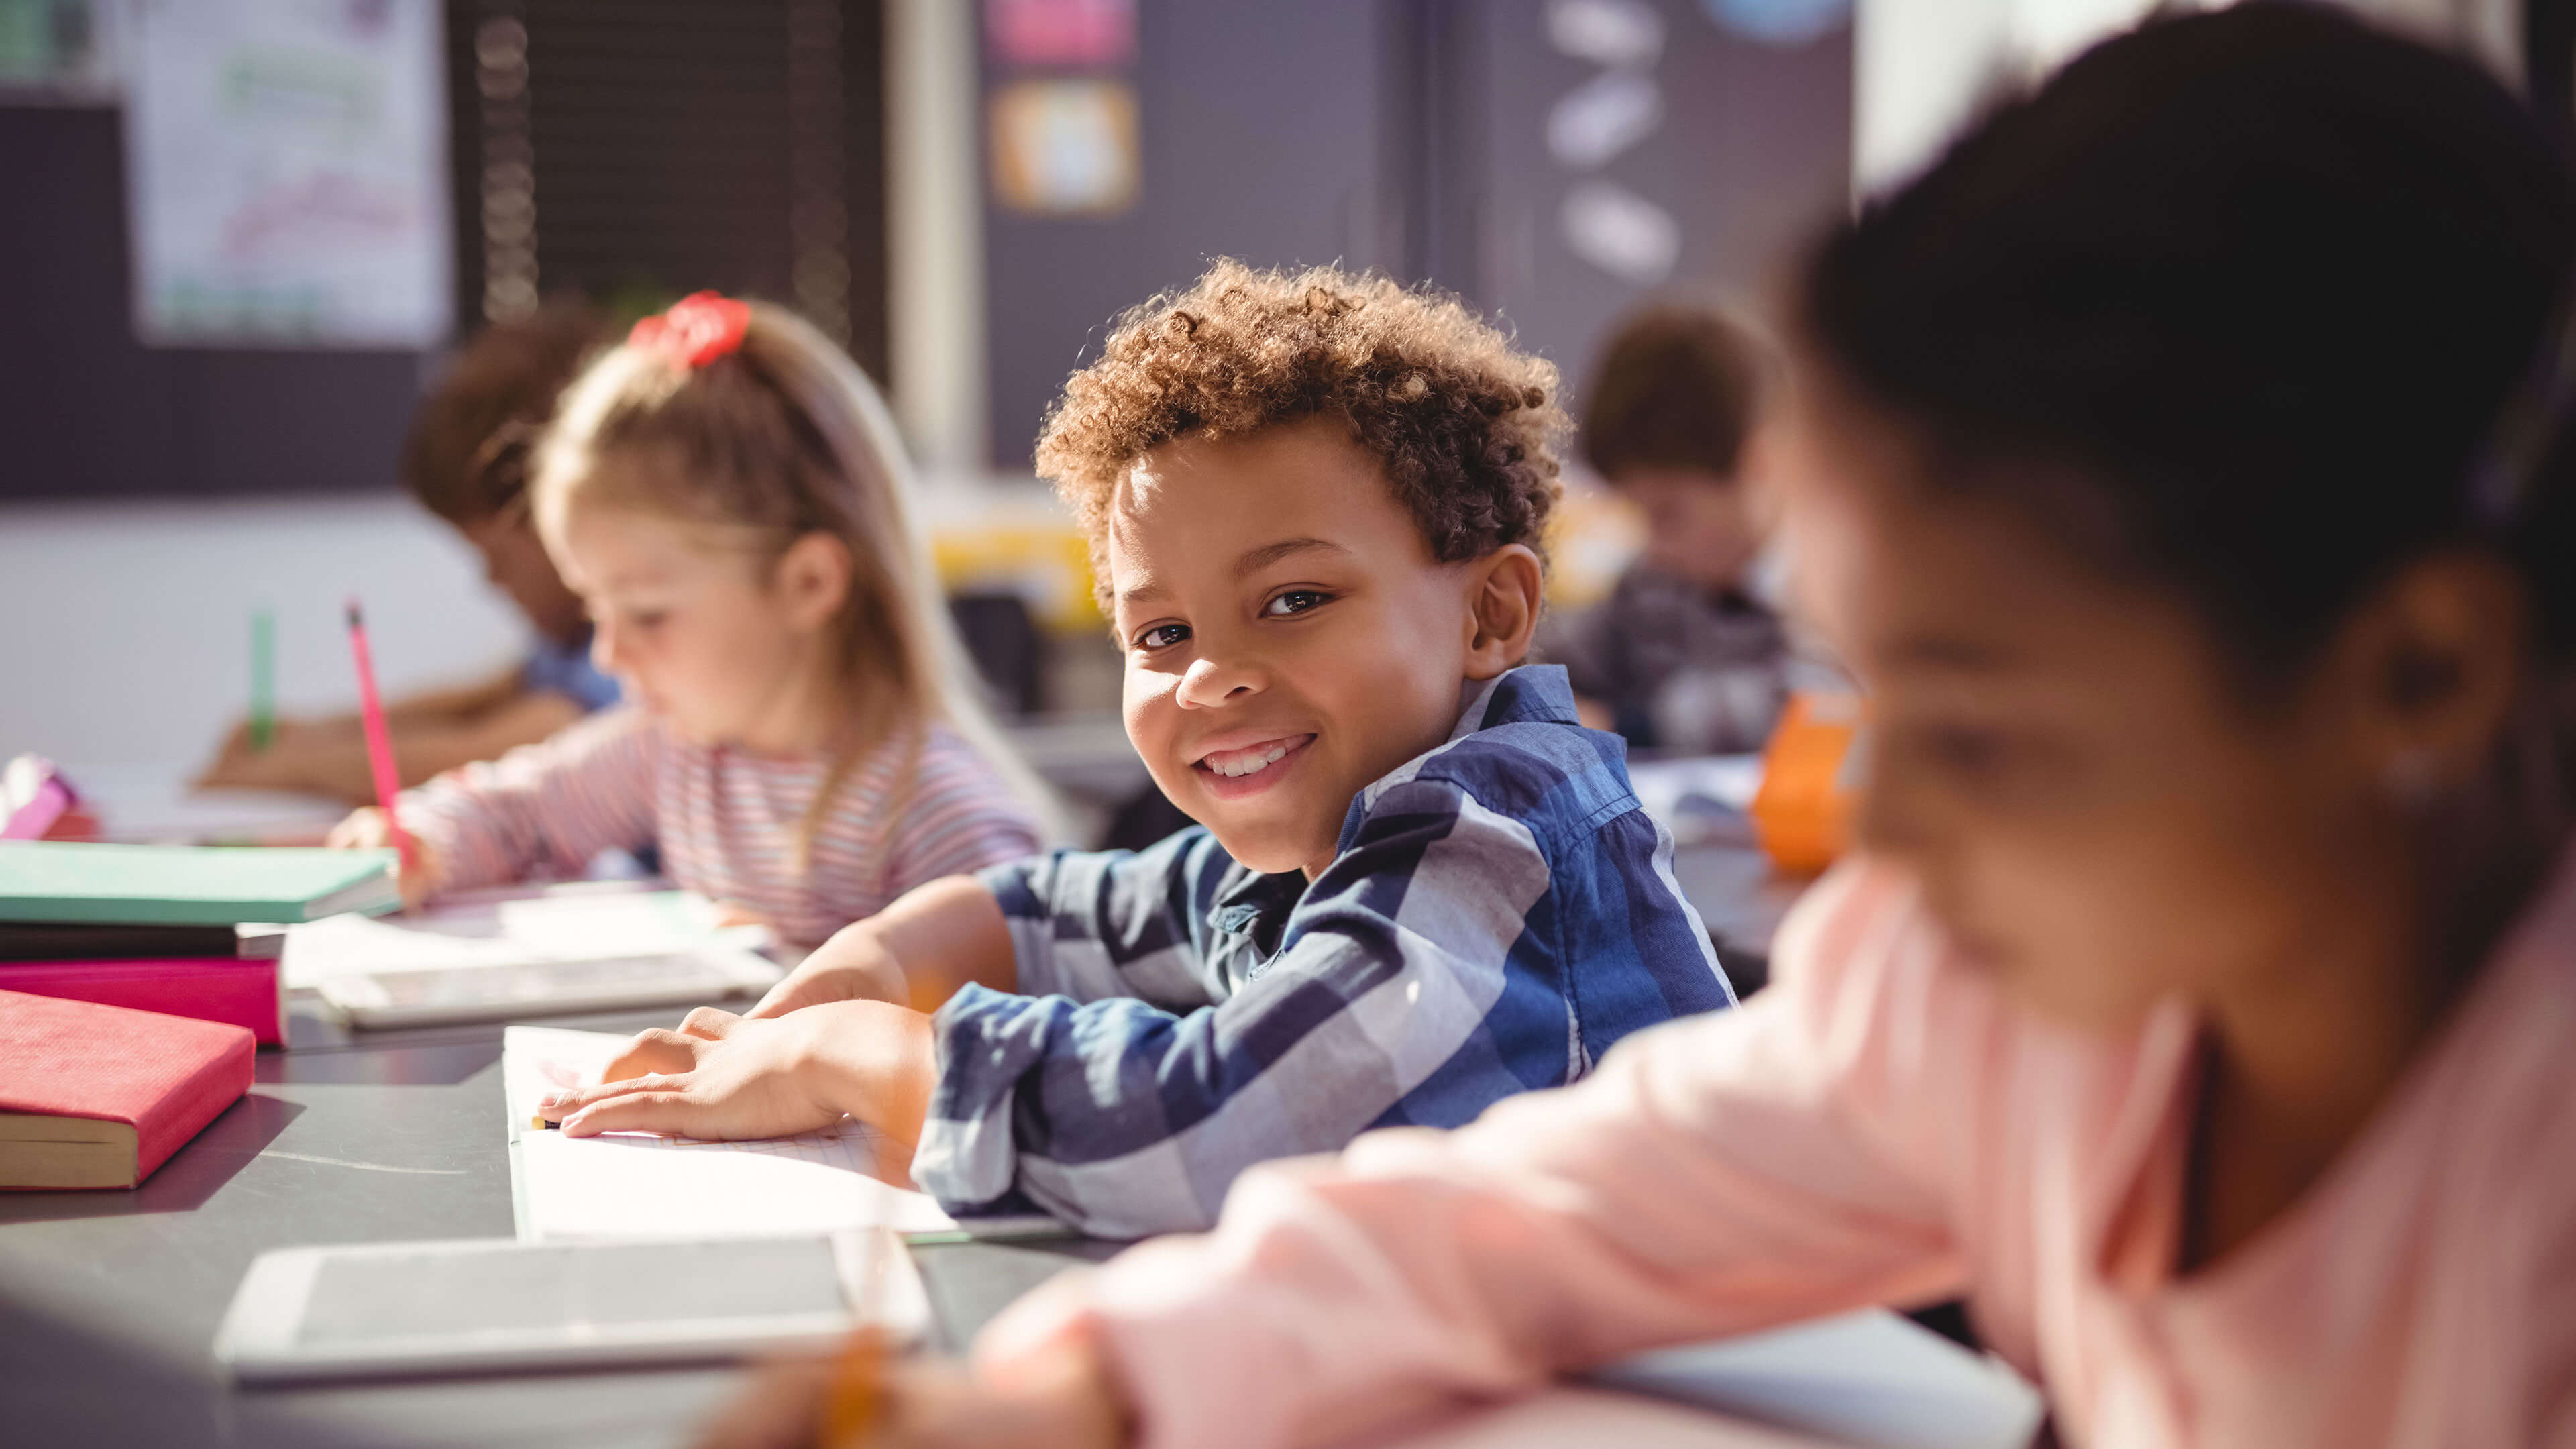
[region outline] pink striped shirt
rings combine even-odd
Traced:
[[[1582,1085],[1509,1099],[1452,1134],[1405,1128],[1364,1135],[1338,1157],[1256,1168],[1238,1180],[1214,1234],[1153,1242],[998,1319],[982,1351],[1004,1358],[1086,1316],[1103,1330],[1150,1444],[1270,1449],[1451,1399],[1522,1393],[1556,1372],[1640,1349],[1874,1303],[1919,1302],[1966,1290],[1988,1343],[2047,1388],[2066,1442],[2101,1449],[2508,1449],[2576,1446],[2576,854],[2370,1122],[2292,1210],[2204,1271],[2176,1273],[2198,1028],[2179,1003],[2114,1037],[2062,1030],[2015,1007],[1952,954],[1906,881],[1880,867],[1845,868],[1813,890],[1783,933],[1776,985],[1737,1010],[1639,1032]]]
[[[813,945],[921,883],[1035,853],[1042,843],[1030,813],[972,747],[944,726],[934,727],[916,752],[901,742],[878,749],[845,778],[813,841],[808,869],[797,869],[793,843],[829,765],[823,757],[764,757],[736,748],[686,744],[648,714],[632,707],[608,710],[492,762],[467,765],[403,795],[403,824],[440,856],[445,890],[576,875],[604,850],[659,846],[664,871],[677,885],[757,914],[787,943]],[[907,794],[901,780],[907,767],[915,773]]]

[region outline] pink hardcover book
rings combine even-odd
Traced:
[[[248,1027],[259,1045],[284,1044],[284,1013],[279,961],[218,958],[184,958],[155,960],[83,960],[52,962],[0,962],[0,990],[106,1005]]]

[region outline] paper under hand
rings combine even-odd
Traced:
[[[553,1091],[598,1080],[601,1070],[629,1040],[623,1035],[514,1025],[504,1035],[504,1083],[523,1238],[531,1241],[652,1237],[792,1234],[874,1226],[908,1232],[950,1229],[955,1222],[926,1194],[893,1185],[881,1174],[901,1172],[902,1163],[882,1161],[885,1140],[873,1129],[846,1117],[840,1127],[778,1139],[719,1143],[624,1132],[580,1139],[527,1126],[540,1100]]]

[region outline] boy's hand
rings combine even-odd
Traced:
[[[972,1371],[949,1360],[916,1360],[881,1365],[869,1384],[852,1386],[849,1375],[872,1372],[867,1359],[858,1355],[793,1361],[765,1369],[699,1440],[701,1449],[878,1449],[946,1449],[988,1445],[988,1449],[1118,1449],[1133,1439],[1128,1410],[1094,1342],[1085,1336],[1000,1367],[978,1363]],[[850,1402],[853,1388],[869,1410],[864,1428],[834,1436],[835,1400]]]
[[[405,909],[416,909],[442,887],[446,873],[445,861],[417,835],[408,836],[410,849],[400,868],[399,884]],[[325,840],[327,846],[338,849],[391,849],[394,843],[386,816],[380,808],[370,806],[358,809],[331,830]]]
[[[571,1137],[632,1130],[723,1141],[785,1136],[828,1126],[846,1113],[881,1130],[908,1154],[919,1138],[936,1070],[928,1017],[880,1001],[829,1003],[779,1020],[753,1020],[709,1007],[692,1012],[680,1031],[646,1030],[608,1068],[603,1085],[556,1093],[539,1107]]]

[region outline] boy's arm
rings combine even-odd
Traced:
[[[911,890],[873,917],[844,928],[810,954],[744,1015],[748,1019],[772,1019],[812,1007],[853,1000],[888,1002],[929,1013],[970,982],[1006,992],[1017,988],[1012,936],[993,891],[973,876],[953,876]]]
[[[1507,953],[1551,950],[1526,940],[1529,913],[1550,887],[1550,864],[1524,824],[1483,808],[1452,782],[1416,779],[1385,792],[1365,817],[1355,840],[1305,895],[1281,952],[1228,1000],[1198,1009],[1122,996],[1083,1002],[1066,996],[963,989],[937,1013],[940,1076],[912,1176],[953,1210],[976,1211],[1022,1197],[1100,1236],[1126,1237],[1207,1226],[1237,1173],[1262,1160],[1340,1148],[1366,1128],[1400,1122],[1399,1103],[1459,1123],[1491,1100],[1573,1075],[1578,1050],[1566,998],[1506,971]]]
[[[924,1012],[936,1011],[967,984],[1031,995],[1063,994],[1079,998],[1146,995],[1173,1004],[1195,1005],[1211,999],[1186,965],[1190,948],[1187,920],[1228,863],[1205,832],[1190,829],[1139,853],[1056,850],[916,887],[875,916],[839,931],[778,984],[747,1015],[765,1019],[813,1005],[856,998],[900,1003]]]
[[[572,1134],[634,1130],[713,1138],[778,1136],[823,1125],[845,1112],[880,1128],[911,1160],[938,1073],[930,1011],[963,991],[1012,1002],[1014,990],[1128,995],[1175,971],[1189,943],[1178,913],[1207,891],[1229,863],[1202,832],[1186,832],[1145,852],[1062,852],[926,884],[825,942],[745,1016],[699,1007],[675,1030],[647,1030],[607,1067],[601,1086],[559,1094],[545,1105]],[[1183,975],[1176,980],[1185,1002],[1207,1000],[1203,985]]]

